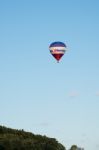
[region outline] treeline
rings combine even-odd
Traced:
[[[34,134],[29,132],[25,132],[24,130],[18,130],[9,128],[2,126],[0,126],[0,150],[66,150],[65,147],[54,138],[49,138],[45,136],[37,135]]]

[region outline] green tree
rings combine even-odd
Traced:
[[[77,150],[77,145],[72,145],[70,149],[71,150]]]
[[[0,145],[0,150],[5,150],[4,146]]]
[[[54,138],[50,138],[45,136],[37,135],[34,134],[29,132],[25,132],[24,130],[20,130],[12,129],[2,126],[0,126],[0,150],[66,150],[64,146],[55,139]]]

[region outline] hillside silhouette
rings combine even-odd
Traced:
[[[46,136],[38,135],[36,135],[30,132],[27,132],[22,129],[23,130],[12,129],[4,126],[0,126],[0,150],[66,150],[65,147],[54,138],[50,138]]]

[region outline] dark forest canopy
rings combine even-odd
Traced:
[[[0,126],[0,150],[66,150],[64,146],[58,142],[55,138],[50,138],[46,136],[36,135],[30,132],[27,132],[22,129],[23,130],[18,130],[9,128],[2,126]]]

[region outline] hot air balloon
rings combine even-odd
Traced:
[[[49,48],[50,52],[57,61],[58,63],[59,61],[64,54],[66,50],[66,46],[67,47],[63,42],[61,42],[57,41],[59,42],[54,42],[51,44],[50,44]]]

